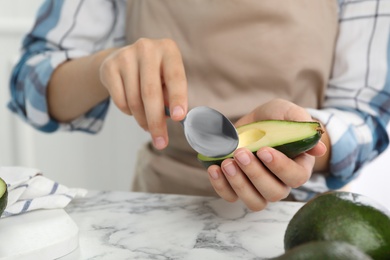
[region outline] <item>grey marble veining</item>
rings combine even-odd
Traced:
[[[283,254],[283,240],[284,232],[289,220],[303,204],[292,202],[279,202],[271,204],[264,210],[259,212],[251,212],[241,203],[228,203],[218,198],[190,196],[116,192],[98,192],[92,191],[84,198],[75,200],[65,209],[80,228],[80,248],[71,257],[79,259],[195,259],[264,259]]]

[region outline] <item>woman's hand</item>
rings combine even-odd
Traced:
[[[289,195],[291,188],[296,188],[302,185],[309,180],[315,163],[315,157],[325,155],[327,148],[324,143],[320,141],[313,149],[300,155],[293,159],[289,158],[282,153],[270,147],[264,147],[257,151],[256,156],[246,148],[239,148],[234,153],[234,159],[227,159],[223,161],[221,167],[215,165],[208,167],[209,178],[216,192],[224,199],[231,202],[241,199],[246,204],[248,208],[254,211],[258,211],[264,209],[268,202],[273,202],[281,200],[285,198]],[[313,120],[306,110],[290,102],[279,99],[275,99],[255,109],[254,111],[240,119],[236,124],[237,126],[256,121],[270,119],[304,121],[311,121]]]
[[[100,67],[100,80],[108,91],[113,101],[120,110],[126,114],[133,115],[140,126],[151,134],[154,146],[158,149],[164,149],[168,143],[168,138],[164,106],[169,106],[171,113],[171,119],[178,121],[184,119],[187,112],[187,83],[181,54],[177,46],[174,41],[167,39],[161,39],[157,40],[149,39],[140,39],[131,45],[119,49],[110,54],[102,63]]]

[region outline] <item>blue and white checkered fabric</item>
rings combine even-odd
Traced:
[[[7,206],[1,217],[6,217],[25,213],[31,211],[41,209],[49,209],[64,208],[76,197],[81,197],[85,196],[87,191],[83,189],[71,189],[45,177],[36,169],[20,167],[0,167],[0,177],[6,182],[8,191],[8,201]]]

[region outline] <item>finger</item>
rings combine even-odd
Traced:
[[[268,147],[264,147],[259,150],[256,154],[258,158],[262,161],[267,168],[285,184],[290,187],[296,188],[302,185],[308,181],[311,175],[312,170],[314,165],[314,157],[305,153],[303,153],[292,160],[282,153],[272,148]]]
[[[162,40],[164,45],[165,51],[162,60],[162,70],[163,78],[168,94],[168,100],[171,113],[171,118],[176,121],[183,120],[187,112],[187,82],[183,63],[181,55],[179,50],[177,46],[173,41],[169,40]]]
[[[102,64],[100,71],[100,79],[102,83],[108,91],[114,103],[118,108],[121,111],[126,114],[131,115],[131,111],[128,105],[125,92],[121,75],[117,65],[113,60],[109,59]]]
[[[234,160],[230,159],[226,159],[222,164],[222,170],[224,174],[230,185],[233,189],[237,195],[246,205],[249,209],[253,211],[257,211],[261,210],[265,208],[267,204],[267,202],[255,188],[248,179],[245,175],[236,164]]]
[[[318,144],[308,151],[305,153],[307,153],[313,156],[318,156],[316,157],[322,156],[326,153],[327,149],[326,145],[321,141],[319,141]]]
[[[267,201],[275,202],[283,199],[287,197],[290,192],[290,188],[283,183],[260,162],[248,149],[239,149],[234,153],[234,157],[237,163],[246,175],[250,181]]]
[[[223,174],[221,169],[219,166],[213,165],[208,168],[209,178],[210,181],[214,189],[220,197],[229,202],[235,202],[238,198],[238,197]]]
[[[149,46],[150,42],[145,42],[140,48],[139,60],[140,76],[140,87],[141,95],[145,111],[145,115],[147,122],[149,131],[152,137],[154,146],[158,149],[162,149],[166,147],[168,140],[167,129],[165,119],[163,95],[162,88],[160,71],[161,61],[161,55],[155,51],[154,46]]]
[[[148,131],[148,126],[145,114],[145,111],[141,95],[140,88],[140,80],[139,73],[138,64],[136,59],[132,57],[127,57],[125,66],[121,66],[121,74],[122,80],[124,84],[124,94],[127,101],[128,106],[131,112],[135,119],[138,123],[144,130]],[[123,55],[136,56],[132,53],[128,52]]]

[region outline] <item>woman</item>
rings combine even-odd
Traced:
[[[207,195],[218,195],[228,201],[240,199],[252,210],[261,210],[270,202],[286,198],[291,193],[297,200],[306,200],[318,192],[340,188],[356,176],[363,164],[371,160],[388,146],[386,127],[389,120],[389,85],[387,52],[389,43],[389,24],[385,14],[390,11],[381,1],[314,1],[306,0],[286,1],[280,5],[271,0],[260,1],[190,0],[183,1],[119,0],[82,0],[78,1],[45,1],[40,10],[34,27],[23,42],[24,55],[14,70],[11,85],[13,97],[9,107],[39,130],[51,132],[61,129],[95,132],[100,129],[111,99],[122,112],[134,116],[139,125],[151,134],[152,142],[141,149],[132,190],[139,191]],[[326,129],[322,139],[316,147],[292,160],[272,148],[266,147],[259,150],[255,156],[243,147],[234,152],[234,159],[226,159],[221,166],[210,166],[207,173],[198,163],[194,152],[186,142],[181,127],[177,122],[184,118],[189,109],[199,105],[211,106],[229,117],[237,126],[262,119],[319,120]],[[169,106],[172,120],[167,120],[164,114],[164,105]]]

